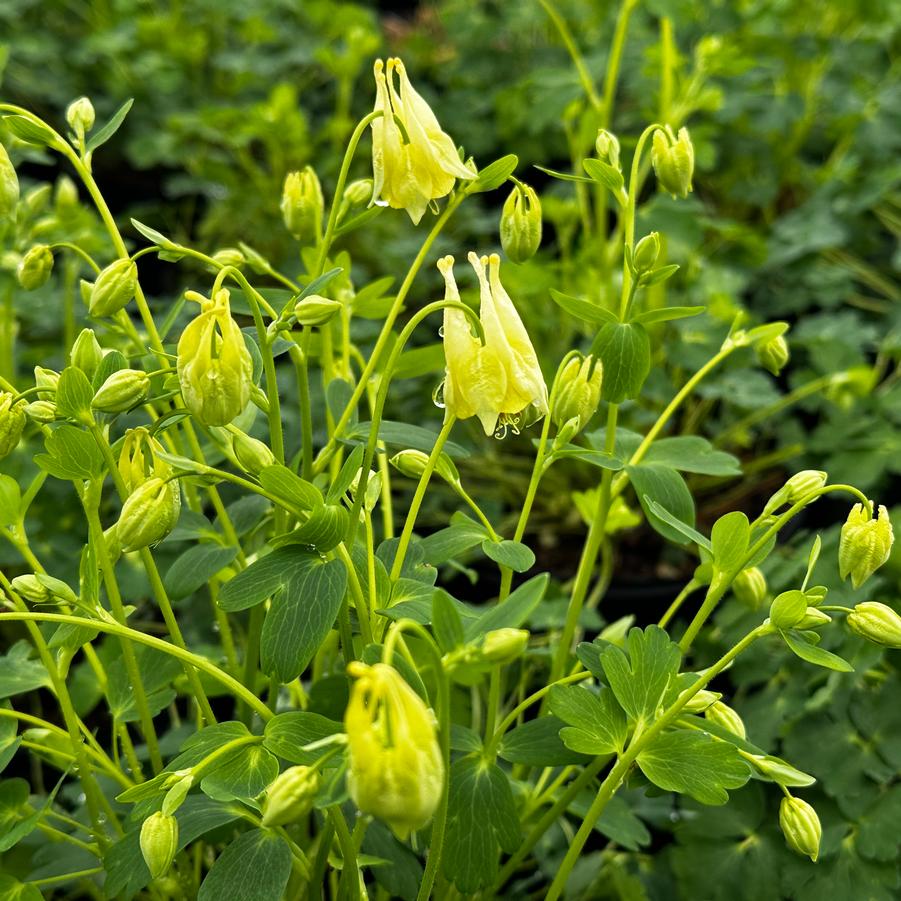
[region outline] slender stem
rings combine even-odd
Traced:
[[[342,880],[346,894],[352,901],[360,901],[360,872],[355,848],[349,828],[339,805],[328,807],[328,813],[336,834],[342,853],[343,861]]]
[[[623,0],[620,7],[615,28],[614,36],[608,59],[604,83],[604,92],[603,105],[601,111],[601,128],[609,128],[612,121],[613,109],[619,73],[630,16],[638,0]]]
[[[688,597],[692,593],[700,586],[700,583],[692,579],[681,590],[660,619],[657,625],[661,628],[665,628],[678,611],[683,603]]]
[[[556,28],[574,64],[584,91],[589,102],[596,111],[603,113],[605,106],[597,92],[593,79],[568,27],[567,23],[549,0],[538,0]]]
[[[47,877],[29,882],[28,884],[36,887],[53,885],[57,883],[71,881],[96,875],[103,872],[104,868],[102,866],[74,872]]]

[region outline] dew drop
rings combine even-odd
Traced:
[[[444,396],[445,380],[442,380],[435,388],[432,393],[432,400],[436,407],[443,409],[445,408],[445,400]]]

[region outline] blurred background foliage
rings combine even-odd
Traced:
[[[642,197],[637,234],[659,229],[679,274],[650,295],[649,304],[704,304],[710,315],[660,326],[659,358],[640,402],[623,407],[625,425],[645,429],[679,385],[714,353],[735,315],[789,321],[792,361],[779,377],[768,376],[745,351],[705,381],[683,414],[677,431],[701,434],[742,459],[743,479],[692,479],[703,528],[728,508],[756,509],[788,471],[821,467],[888,503],[896,501],[901,458],[901,107],[898,4],[892,0],[643,0],[632,5],[610,128],[620,137],[626,161],[644,125],[656,120],[689,126],[696,150],[695,192],[678,205],[649,185]],[[592,151],[598,122],[560,35],[540,3],[475,0],[372,4],[285,0],[91,0],[5,0],[0,6],[0,94],[60,126],[68,102],[87,94],[104,122],[128,97],[136,101],[120,132],[95,156],[94,172],[119,221],[134,217],[208,253],[244,240],[294,276],[305,269],[278,211],[285,173],[312,162],[329,196],[349,132],[373,103],[371,64],[375,56],[400,55],[450,135],[482,166],[509,152],[520,156],[518,175],[540,191],[545,215],[544,248],[522,267],[506,262],[503,276],[532,333],[548,375],[567,349],[591,338],[550,300],[549,287],[602,302],[618,288],[596,245],[580,234],[585,198],[532,166],[573,172]],[[778,799],[751,786],[721,810],[629,793],[628,829],[603,839],[581,863],[573,895],[601,899],[770,898],[778,872],[783,898],[891,901],[901,885],[896,837],[901,824],[899,674],[890,657],[832,629],[858,674],[839,678],[761,649],[735,669],[736,701],[754,741],[818,776],[813,801],[825,822],[823,861],[815,868],[786,852],[775,825]],[[0,355],[3,370],[25,372],[38,363],[60,369],[78,305],[79,262],[64,259],[45,289],[22,296],[12,274],[20,253],[37,240],[72,239],[102,258],[106,244],[95,215],[79,204],[57,160],[2,133],[30,195],[30,215],[0,250],[2,315],[15,318],[19,340]],[[655,620],[673,593],[667,580],[690,571],[693,563],[640,528],[622,536],[616,578],[601,612],[607,620],[630,612],[642,623]],[[475,454],[460,467],[471,491],[495,520],[522,498],[532,453],[527,441],[495,443],[468,433]],[[540,566],[571,576],[566,539],[584,529],[570,493],[595,485],[597,469],[551,471],[533,521]],[[345,241],[355,289],[383,276],[401,278],[425,233],[391,210]],[[602,85],[620,6],[609,2],[561,0],[555,7],[571,31],[595,84]],[[432,253],[494,250],[502,191],[466,203]],[[813,531],[844,517],[844,508],[822,501],[766,571],[773,591],[795,586]],[[157,304],[169,304],[186,288],[206,287],[205,272],[144,257],[140,276]],[[901,563],[895,560],[862,594],[841,585],[825,561],[817,573],[839,604],[877,598],[897,605]],[[438,420],[422,378],[397,381],[389,416],[415,423]],[[710,644],[726,648],[757,613],[733,603],[723,608]],[[65,505],[45,510],[57,554],[65,551]],[[438,276],[424,271],[413,294],[417,305],[440,294]],[[553,873],[566,847],[562,831],[542,851],[545,870]],[[433,354],[416,373],[440,379],[441,357]],[[434,491],[432,521],[445,519],[450,501]],[[826,561],[835,560],[836,528],[823,530]],[[353,175],[370,175],[366,152],[359,153]]]

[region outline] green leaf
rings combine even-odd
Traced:
[[[602,185],[616,195],[624,188],[624,181],[622,173],[618,168],[594,158],[587,158],[582,161],[583,168],[594,181]]]
[[[617,457],[601,451],[577,447],[573,445],[569,445],[564,448],[552,451],[555,459],[569,459],[583,462],[613,471],[623,470],[623,461]]]
[[[382,859],[386,863],[372,868],[372,873],[378,883],[387,893],[390,898],[398,898],[402,901],[415,901],[423,878],[423,867],[414,853],[396,838],[384,824],[377,820],[372,820],[367,828],[363,842],[362,848],[365,853]]]
[[[458,557],[472,548],[480,545],[486,536],[485,528],[467,519],[466,523],[455,523],[420,540],[417,545],[422,552],[424,562],[437,566]]]
[[[285,588],[295,575],[315,565],[321,558],[298,545],[288,545],[256,560],[234,578],[223,585],[218,598],[218,603],[221,609],[231,612],[247,609],[260,603]]]
[[[533,766],[560,766],[587,762],[583,753],[578,753],[565,744],[560,735],[564,723],[555,716],[541,716],[509,731],[504,736],[498,750],[499,756],[508,762]]]
[[[425,453],[430,453],[438,436],[436,432],[419,426],[388,420],[382,420],[378,434],[379,440],[389,445],[419,450]],[[368,443],[372,422],[360,422],[347,431],[341,442],[349,444],[364,444]],[[466,448],[454,442],[448,441],[443,446],[444,451],[453,458],[465,458],[470,455]]]
[[[549,576],[546,572],[532,578],[512,592],[505,601],[497,605],[466,625],[465,630],[466,641],[470,641],[490,631],[502,628],[517,628],[521,626],[540,602],[547,588]]]
[[[145,645],[135,645],[135,655],[148,706],[152,715],[159,713],[175,699],[176,692],[172,685],[173,681],[182,674],[182,665],[176,658]],[[108,696],[111,713],[122,722],[136,722],[140,718],[134,696],[134,687],[129,678],[121,656],[110,663],[107,670],[109,679]]]
[[[0,699],[33,691],[38,688],[51,686],[50,678],[40,661],[29,659],[31,651],[31,644],[24,639],[13,644],[4,656],[0,656]]]
[[[554,289],[549,289],[553,300],[565,311],[575,317],[596,325],[608,323],[617,324],[619,320],[614,313],[596,304],[563,293]]]
[[[473,193],[478,193],[493,190],[502,186],[512,174],[518,165],[518,157],[514,154],[508,154],[496,160],[479,171],[478,178],[468,186],[468,192]]]
[[[473,757],[467,757],[454,762],[449,775],[449,804],[444,854],[442,863],[444,875],[464,894],[470,894],[492,885],[497,877],[499,850],[511,853],[518,848],[521,836],[518,814],[510,785],[504,772],[495,764]]]
[[[278,714],[266,723],[263,739],[263,746],[291,764],[312,765],[323,754],[321,750],[305,751],[303,747],[343,731],[343,725],[318,714],[310,712],[292,712]]]
[[[0,474],[0,526],[10,526],[18,522],[21,505],[21,492],[17,482],[10,475]]]
[[[670,526],[689,541],[695,542],[700,547],[712,552],[712,546],[708,538],[677,518],[664,507],[655,501],[648,499],[648,507],[655,516]]]
[[[638,284],[642,287],[648,287],[662,282],[667,280],[679,270],[680,266],[676,264],[665,265],[643,274],[639,278]],[[683,318],[679,316],[664,316],[661,318],[664,320],[671,318]],[[685,307],[681,308],[669,308],[674,309],[692,310],[696,308]],[[660,319],[651,318],[650,322],[660,321]],[[692,311],[682,315],[696,315]],[[667,310],[656,311],[654,312],[663,313],[669,312]],[[648,319],[641,319],[645,323],[649,321]],[[639,316],[634,319],[638,320]]]
[[[463,644],[465,640],[463,622],[451,597],[446,591],[433,591],[431,612],[432,630],[441,649],[446,653],[451,651]]]
[[[510,540],[504,540],[497,542],[486,538],[481,545],[483,552],[491,559],[501,565],[509,568],[518,573],[527,572],[535,563],[535,555],[526,545]]]
[[[17,736],[18,725],[16,720],[11,718],[2,717],[0,720],[0,773],[3,772],[10,762],[21,744],[22,739]]]
[[[51,806],[58,792],[68,775],[68,769],[61,777],[54,787],[37,809],[22,819],[18,820],[11,828],[6,829],[0,837],[0,854],[10,850],[37,827],[46,810]]]
[[[289,509],[309,512],[323,505],[324,501],[321,492],[311,483],[297,476],[293,471],[282,465],[277,464],[263,468],[259,474],[259,482],[265,490],[286,504]]]
[[[747,555],[750,537],[750,524],[746,515],[738,510],[722,516],[714,523],[711,533],[711,541],[714,566],[721,572],[736,570],[740,567]]]
[[[643,325],[636,323],[606,323],[593,341],[591,352],[600,358],[603,364],[602,399],[611,403],[619,403],[638,396],[650,370],[650,339]]]
[[[202,883],[197,897],[199,901],[264,901],[273,901],[282,897],[291,874],[292,862],[291,850],[287,842],[273,831],[253,828],[228,845],[216,860]]]
[[[568,725],[560,731],[560,737],[569,749],[594,756],[621,752],[628,734],[626,718],[611,690],[602,687],[599,695],[579,686],[554,685],[549,694],[549,707],[552,713]]]
[[[73,366],[68,366],[61,372],[57,388],[56,397],[57,412],[63,417],[77,420],[85,414],[89,414],[91,409],[91,403],[94,393],[87,377],[81,370]]]
[[[233,562],[238,552],[238,547],[223,547],[219,545],[199,544],[186,551],[175,560],[164,577],[164,585],[171,598],[176,599],[189,596],[207,583],[224,568]]]
[[[325,503],[328,505],[340,503],[342,498],[349,489],[362,465],[365,450],[362,446],[358,446],[348,455],[337,476],[331,484],[325,498]]]
[[[644,457],[645,462],[663,464],[680,471],[717,476],[741,475],[740,461],[732,455],[715,449],[709,441],[699,436],[674,436],[653,441]]]
[[[160,232],[131,217],[131,222],[134,228],[152,244],[160,247],[166,250],[175,251],[179,250],[179,245],[172,241]]]
[[[718,805],[728,801],[728,789],[738,788],[746,783],[750,777],[750,770],[733,745],[727,742],[715,740],[701,732],[675,731],[660,735],[638,755],[637,762],[645,776],[661,789],[690,795],[703,804]]]
[[[595,180],[587,177],[561,172],[537,165],[535,165],[535,168],[554,178],[565,181],[589,184],[596,184]]]
[[[302,674],[334,624],[347,590],[347,571],[343,560],[336,559],[326,562],[319,562],[299,572],[273,597],[264,624],[260,642],[261,665],[264,672],[279,679],[284,685]]]
[[[55,477],[65,480],[81,481],[97,477],[102,473],[104,466],[102,455],[93,437],[85,431],[73,425],[64,424],[54,429],[46,438],[44,443],[49,454],[37,454],[34,459],[43,469]]]
[[[695,511],[693,499],[683,478],[676,470],[658,463],[642,463],[635,466],[627,466],[626,469],[640,503],[651,526],[664,537],[676,543],[685,544],[687,535],[680,529],[676,528],[665,519],[657,515],[656,509],[651,502],[658,504],[679,521],[693,529],[695,522]]]
[[[798,631],[781,631],[780,633],[788,646],[795,655],[809,663],[840,672],[853,672],[854,668],[849,663],[839,656],[808,642]]]
[[[443,342],[434,342],[427,345],[416,347],[401,354],[393,373],[393,379],[414,378],[443,372],[446,364]]]
[[[40,146],[44,145],[52,147],[56,147],[58,143],[52,132],[47,126],[38,123],[27,117],[18,115],[3,116],[2,123],[18,138],[26,142]]]
[[[0,896],[6,901],[43,901],[44,897],[36,886],[21,882],[9,875],[0,874]]]
[[[201,790],[214,800],[229,801],[234,799],[249,800],[258,797],[279,774],[279,763],[277,758],[268,750],[260,745],[248,745],[236,749],[235,753],[227,754],[217,766],[203,777],[200,783]]]
[[[306,522],[283,537],[286,542],[300,544],[315,548],[321,553],[326,553],[340,544],[347,532],[349,524],[349,511],[344,507],[337,504],[326,504],[314,510]]]
[[[131,108],[134,101],[131,97],[123,103],[106,124],[92,134],[86,144],[86,149],[90,152],[94,151],[110,139],[120,127]]]
[[[612,644],[601,653],[601,665],[617,701],[632,720],[646,722],[654,717],[662,703],[668,688],[677,677],[681,658],[679,646],[672,641],[664,630],[656,626],[650,626],[645,629],[633,628],[629,633],[627,641],[628,657],[624,651]]]
[[[692,317],[704,312],[707,307],[701,306],[674,306],[666,308],[646,311],[633,317],[631,321],[646,325]],[[646,286],[654,282],[644,282]],[[667,275],[674,274],[674,270]]]

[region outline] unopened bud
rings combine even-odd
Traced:
[[[573,419],[577,419],[579,431],[585,427],[597,409],[601,395],[603,369],[601,361],[589,354],[583,358],[574,355],[566,364],[560,374],[551,414],[552,421],[561,430],[566,423]]]
[[[262,469],[278,463],[272,451],[265,443],[242,432],[236,431],[232,439],[232,448],[238,463],[245,471],[253,475],[258,475]]]
[[[81,331],[73,344],[70,353],[70,364],[81,370],[91,380],[103,358],[102,349],[92,329],[86,328]]]
[[[140,427],[127,430],[123,438],[117,466],[120,475],[128,491],[132,492],[141,484],[153,477],[165,479],[171,474],[171,467],[157,454],[164,449],[157,439],[153,437],[146,428]]]
[[[320,326],[329,322],[342,308],[343,304],[339,301],[323,297],[319,295],[309,295],[297,303],[294,308],[294,314],[299,324],[303,326]]]
[[[73,180],[68,175],[62,175],[57,182],[55,193],[55,201],[56,207],[59,212],[65,213],[69,212],[78,206],[79,202],[79,194],[78,189]]]
[[[693,695],[681,709],[686,713],[703,713],[719,701],[722,695],[719,693],[703,689]],[[686,690],[691,692],[691,689]]]
[[[595,144],[595,149],[599,160],[617,169],[619,168],[620,146],[619,141],[613,133],[603,129],[598,132]]]
[[[26,405],[25,410],[26,416],[36,423],[45,424],[55,421],[56,417],[56,404],[47,400],[37,400]]]
[[[51,274],[54,263],[53,253],[47,245],[41,244],[33,247],[23,256],[17,267],[16,274],[19,285],[26,290],[36,290],[47,282]]]
[[[283,220],[287,229],[297,240],[310,243],[320,235],[324,204],[320,182],[313,168],[309,165],[299,172],[292,172],[287,175],[284,184],[281,205]]]
[[[162,540],[174,527],[178,519],[181,501],[177,482],[154,477],[149,479],[134,490],[125,501],[117,525],[117,538],[119,547],[122,552],[129,552],[151,546]]]
[[[504,628],[490,631],[485,635],[481,650],[481,656],[484,661],[494,664],[508,664],[520,657],[527,647],[530,635],[527,630],[512,628]]]
[[[35,604],[60,602],[69,603],[76,603],[78,598],[67,583],[43,573],[20,575],[10,582],[14,590],[25,599]]]
[[[90,100],[86,97],[81,97],[71,103],[66,110],[66,121],[73,130],[76,135],[82,135],[93,127],[95,120],[95,110]]]
[[[755,350],[757,357],[762,366],[777,377],[780,372],[788,362],[790,357],[789,347],[784,335],[779,335],[767,341],[756,345]]]
[[[356,206],[362,206],[368,204],[372,196],[373,184],[372,179],[359,179],[352,182],[346,187],[343,196],[343,202],[351,207]]]
[[[666,191],[675,197],[685,198],[692,190],[692,180],[694,168],[694,151],[687,129],[681,128],[676,136],[668,125],[668,127],[654,131],[651,156],[653,166],[659,185]]]
[[[639,241],[635,247],[634,253],[632,258],[633,270],[638,275],[648,272],[654,267],[660,252],[660,238],[658,232],[652,232]]]
[[[889,606],[878,602],[871,602],[858,603],[847,617],[847,625],[854,632],[870,641],[883,646],[894,648],[901,648],[901,616]]]
[[[784,505],[794,505],[825,485],[829,476],[825,471],[805,470],[797,473],[787,480],[784,486],[771,497],[764,507],[762,515],[767,515]]]
[[[128,259],[118,259],[101,271],[91,288],[88,304],[91,317],[110,317],[126,306],[135,295],[138,283],[136,263]]]
[[[239,268],[246,263],[246,257],[239,248],[227,247],[219,250],[214,253],[212,258],[222,266],[229,266],[235,268]]]
[[[39,389],[38,393],[55,394],[57,389],[60,377],[60,373],[54,370],[36,365],[34,372],[35,387]]]
[[[762,571],[755,566],[741,571],[732,582],[733,593],[739,601],[752,609],[758,608],[763,602],[767,595],[767,583]]]
[[[0,459],[6,458],[17,446],[21,437],[26,421],[25,413],[26,405],[22,399],[14,401],[14,395],[10,392],[0,391]]]
[[[125,369],[114,372],[105,380],[92,399],[91,405],[94,410],[112,414],[125,412],[133,408],[147,397],[150,386],[149,376],[144,371]]]
[[[831,622],[832,618],[824,612],[813,606],[808,606],[803,617],[797,624],[795,628],[802,630],[810,630],[819,628]]]
[[[17,174],[4,146],[0,143],[0,223],[10,220],[14,217],[19,198],[20,189]]]
[[[294,822],[307,814],[311,809],[321,782],[320,773],[310,766],[292,766],[280,774],[267,790],[262,809],[262,826],[266,828],[284,825]]]
[[[168,871],[178,850],[178,823],[176,817],[157,811],[149,816],[142,825],[140,836],[140,847],[142,855],[153,879],[158,879]]]
[[[390,463],[403,474],[411,478],[420,478],[425,471],[429,460],[429,455],[421,451],[413,449],[408,449],[399,452],[390,459]],[[454,463],[446,453],[441,452],[436,463],[434,471],[450,484],[458,484],[460,480],[459,474]]]
[[[822,830],[817,813],[811,805],[799,798],[788,796],[782,799],[780,807],[779,823],[789,848],[799,854],[808,857],[815,863],[818,857]]]
[[[850,575],[854,589],[861,585],[880,567],[888,560],[893,543],[893,531],[887,508],[883,505],[879,506],[876,518],[871,517],[868,509],[859,503],[854,505],[841,531],[839,550],[838,555],[841,579],[845,580]]]
[[[542,234],[542,218],[540,201],[534,189],[527,185],[517,184],[505,202],[500,221],[500,236],[502,248],[509,259],[516,263],[524,263],[536,253],[540,245]]]
[[[746,739],[746,730],[743,722],[739,714],[731,707],[720,701],[717,701],[705,709],[704,714],[706,719],[732,733],[742,739]]]

